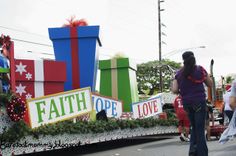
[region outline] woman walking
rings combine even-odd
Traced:
[[[182,96],[183,104],[185,110],[188,114],[189,119],[191,124],[191,132],[190,141],[189,156],[208,156],[208,150],[205,137],[205,129],[206,107],[206,96],[205,91],[204,84],[208,86],[208,87],[212,86],[212,81],[209,75],[206,71],[202,66],[196,65],[196,61],[193,52],[188,51],[183,53],[182,57],[184,66],[178,71],[173,82],[172,90],[174,93],[178,93]]]

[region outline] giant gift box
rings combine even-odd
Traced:
[[[24,99],[28,99],[56,93],[65,91],[64,90],[64,83],[66,80],[66,66],[65,62],[52,61],[46,60],[24,60],[19,59],[15,61],[15,69],[16,89],[16,93],[22,97]]]
[[[67,80],[65,83],[65,91],[80,88],[87,87],[91,87],[92,91],[95,91],[97,70],[98,59],[97,50],[97,40],[101,47],[101,44],[99,38],[99,26],[81,26],[77,27],[73,27],[53,28],[49,28],[49,34],[51,41],[52,39],[54,49],[55,57],[57,61],[66,61],[67,76]]]
[[[124,111],[128,113],[131,109],[131,103],[137,102],[139,101],[138,94],[137,84],[136,75],[136,66],[130,62],[128,58],[116,58],[118,59],[104,60],[99,61],[99,69],[101,70],[100,85],[100,94],[103,95],[112,97],[123,101],[124,105]]]

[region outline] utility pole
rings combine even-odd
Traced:
[[[159,73],[160,71],[159,78],[159,82],[160,92],[164,91],[163,90],[163,86],[162,73],[162,41],[161,37],[162,33],[161,28],[161,11],[164,11],[164,9],[161,9],[160,5],[163,1],[164,3],[164,0],[158,0],[158,28],[159,26],[158,30],[159,46],[159,60],[160,66]]]

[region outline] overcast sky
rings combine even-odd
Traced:
[[[103,47],[99,49],[100,59],[107,59],[113,56],[117,53],[122,53],[137,63],[145,62],[159,59],[158,46],[158,23],[157,0],[19,0],[0,0],[1,9],[0,18],[0,29],[1,33],[12,36],[10,38],[23,40],[50,45],[52,44],[48,36],[48,27],[60,27],[65,23],[67,19],[74,15],[79,19],[83,18],[87,19],[89,25],[101,25],[100,35]],[[162,37],[166,45],[162,45],[162,54],[163,58],[168,58],[175,61],[182,62],[181,57],[182,52],[186,49],[194,51],[198,64],[202,65],[209,71],[210,62],[211,58],[215,60],[214,71],[216,77],[223,76],[232,73],[236,73],[235,68],[236,64],[234,51],[236,51],[236,23],[233,17],[236,13],[234,0],[175,0],[165,0],[160,7],[166,10],[162,14],[162,22],[167,26],[162,28],[163,32],[167,35]],[[15,41],[15,54],[17,58],[39,58],[39,53],[48,53],[53,54],[53,49],[49,46],[36,45]],[[207,48],[196,48],[200,46],[204,46]],[[45,54],[44,57],[50,57]],[[31,50],[32,53],[26,52]]]

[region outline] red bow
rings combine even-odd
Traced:
[[[76,21],[75,16],[73,16],[69,19],[67,19],[68,23],[63,25],[63,27],[74,27],[83,26],[87,26],[88,24],[86,20],[84,19],[77,20]]]

